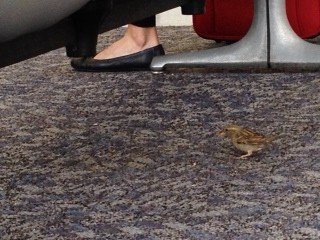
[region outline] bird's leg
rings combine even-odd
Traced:
[[[249,150],[247,153],[247,154],[240,156],[239,159],[247,159],[247,157],[251,156],[253,153],[254,152]]]

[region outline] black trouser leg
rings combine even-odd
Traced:
[[[99,30],[100,24],[102,19],[112,8],[112,1],[100,0],[91,1],[81,9],[73,15],[74,24],[75,28],[75,42],[67,47],[67,55],[70,57],[88,57],[96,55],[96,48]]]
[[[155,27],[156,25],[156,21],[155,16],[151,16],[151,17],[146,18],[132,23],[132,25],[134,25],[140,27],[148,28],[149,27]]]

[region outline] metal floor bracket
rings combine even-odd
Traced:
[[[254,12],[253,21],[247,34],[239,41],[230,45],[195,52],[181,53],[155,57],[151,64],[151,70],[155,72],[173,68],[199,68],[222,69],[242,69],[246,70],[259,69],[281,68],[298,69],[317,69],[320,65],[320,46],[308,42],[302,39],[293,31],[287,18],[285,0],[254,0]]]

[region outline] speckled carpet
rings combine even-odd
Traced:
[[[1,239],[194,239],[198,240],[221,239],[320,239],[320,73],[185,73],[153,74],[149,72],[117,73],[79,73],[72,70],[63,48],[24,62],[0,69],[0,227]],[[215,134],[229,121],[251,128],[265,134],[282,133],[286,136],[248,160],[235,159],[241,155],[229,142]],[[213,42],[199,39],[190,28],[170,28],[160,28],[160,38],[167,52],[194,50],[209,47]],[[102,43],[111,42],[122,33],[121,29],[104,34],[101,38]]]

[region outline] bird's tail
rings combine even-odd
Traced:
[[[285,137],[287,135],[283,134],[275,134],[277,135],[272,135],[267,137],[267,142],[270,143],[274,141],[278,140]]]

